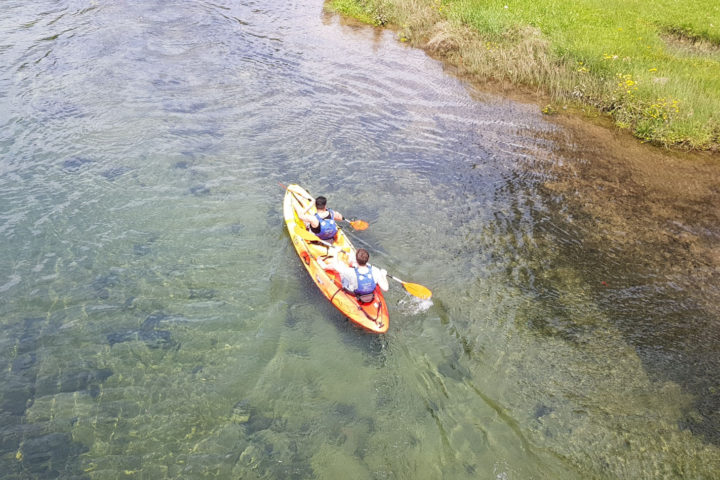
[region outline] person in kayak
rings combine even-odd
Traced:
[[[377,285],[384,291],[387,291],[389,287],[387,277],[387,270],[368,265],[369,255],[366,249],[357,249],[355,261],[348,265],[344,263],[335,257],[333,264],[329,266],[335,269],[340,274],[343,288],[347,291],[355,295],[360,303],[371,303],[374,299],[374,292]]]
[[[309,230],[322,240],[332,242],[338,231],[338,227],[337,222],[344,219],[341,213],[327,208],[327,199],[323,196],[318,196],[314,203],[318,212],[313,215],[309,215],[305,213],[299,215],[302,220],[309,226]]]

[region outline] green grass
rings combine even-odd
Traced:
[[[481,80],[495,80],[533,87],[551,96],[553,104],[546,111],[552,111],[563,105],[587,106],[608,114],[619,127],[629,129],[642,140],[668,146],[720,150],[720,3],[716,0],[516,0],[332,0],[329,8],[373,24],[392,24],[400,28],[400,37],[440,55]]]
[[[356,0],[336,0],[332,2],[332,8],[336,11],[343,14],[357,19],[365,23],[377,25],[377,23],[372,16],[372,12],[367,5]]]

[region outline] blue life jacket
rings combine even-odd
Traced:
[[[357,278],[358,288],[353,292],[357,295],[367,295],[373,293],[376,287],[376,282],[372,274],[372,268],[369,264],[365,266],[369,269],[369,273],[360,273],[358,267],[354,267],[355,273]]]
[[[319,230],[312,229],[313,233],[315,233],[320,239],[324,240],[328,240],[334,238],[338,231],[338,226],[334,219],[334,213],[332,210],[328,209],[329,214],[327,218],[321,218],[317,212],[315,215],[319,222]]]

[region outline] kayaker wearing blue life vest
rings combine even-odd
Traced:
[[[361,248],[356,251],[356,261],[348,265],[344,263],[336,257],[331,265],[326,266],[337,270],[340,274],[343,288],[347,291],[355,294],[358,299],[361,303],[371,303],[374,299],[374,292],[377,284],[384,291],[388,291],[387,271],[373,266],[367,263],[369,259],[369,254],[366,250]]]
[[[314,203],[318,212],[313,215],[308,215],[304,213],[300,215],[301,219],[309,225],[309,230],[323,240],[332,242],[338,230],[337,221],[341,221],[345,218],[338,212],[326,208],[327,200],[324,196],[318,196]]]

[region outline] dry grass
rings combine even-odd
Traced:
[[[660,36],[670,51],[680,55],[712,59],[720,62],[720,46],[714,43],[702,38],[687,35],[680,31],[669,31],[664,33]]]

